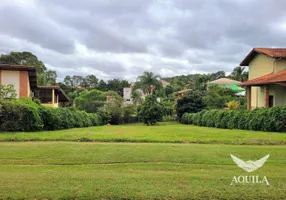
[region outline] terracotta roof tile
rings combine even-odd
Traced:
[[[251,80],[249,80],[239,85],[241,86],[254,86],[267,84],[274,83],[282,83],[286,82],[286,69],[279,72],[265,75]]]
[[[254,58],[256,54],[260,53],[270,57],[277,58],[281,58],[279,57],[286,58],[286,48],[253,48],[252,50],[244,59],[240,64],[240,66],[248,66],[250,61]]]
[[[254,48],[256,51],[262,53],[271,57],[286,57],[286,48]]]

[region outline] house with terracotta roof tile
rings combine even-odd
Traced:
[[[253,48],[240,64],[240,66],[249,66],[249,80],[240,84],[241,87],[245,87],[247,92],[247,105],[248,109],[252,109],[256,108],[265,107],[266,108],[276,106],[282,106],[286,105],[286,48]]]
[[[236,93],[236,95],[241,96],[245,96],[245,89],[241,87],[238,86],[242,83],[242,82],[227,78],[219,78],[219,79],[212,81],[208,82],[207,84],[208,86],[213,85],[217,85],[225,88],[229,88],[235,91]]]
[[[13,85],[16,94],[16,98],[33,97],[37,98],[41,101],[42,105],[53,107],[58,107],[61,103],[70,101],[69,99],[63,90],[58,86],[37,86],[37,77],[36,68],[27,66],[18,65],[14,65],[0,64],[0,84],[5,85],[9,85],[9,84]]]

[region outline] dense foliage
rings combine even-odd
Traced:
[[[163,109],[162,105],[158,102],[155,95],[150,95],[148,96],[147,96],[144,102],[140,107],[139,115],[144,123],[148,125],[153,125],[157,124],[157,122],[161,121],[164,113],[163,114]]]
[[[203,97],[203,101],[207,108],[213,109],[217,109],[226,107],[227,106],[226,103],[237,99],[236,92],[233,90],[229,88],[225,88],[217,85],[209,85],[206,92],[205,96]]]
[[[17,95],[16,94],[16,90],[14,89],[14,85],[11,84],[5,85],[0,84],[0,100],[7,99],[15,99]]]
[[[232,72],[229,76],[226,76],[225,72],[223,71],[218,71],[214,73],[204,74],[193,74],[183,75],[167,78],[162,78],[165,80],[170,83],[170,85],[175,93],[176,90],[177,91],[185,89],[204,90],[206,90],[207,84],[208,82],[213,81],[220,78],[224,78],[224,77],[239,81],[246,81],[248,78],[248,72],[244,70],[246,69],[243,67],[238,66],[240,67],[235,67]]]
[[[55,108],[45,107],[32,101],[32,100],[28,98],[23,98],[25,99],[7,101],[7,100],[0,101],[0,131],[29,131],[52,130],[57,130],[70,128],[81,127],[86,127],[91,126],[102,125],[101,117],[96,114],[87,113],[83,111],[79,111],[75,109],[63,108]]]
[[[183,114],[186,113],[195,113],[200,111],[204,109],[204,107],[205,107],[203,103],[202,96],[201,92],[197,91],[190,91],[184,95],[181,99],[178,99],[176,107],[177,116],[179,120],[180,120]]]
[[[74,75],[72,76],[67,75],[64,79],[63,85],[65,85],[65,89],[67,93],[72,93],[78,89],[80,88],[88,90],[91,90],[96,89],[102,91],[106,91],[111,90],[116,92],[120,95],[123,96],[123,88],[125,87],[129,87],[129,83],[125,80],[115,79],[108,80],[106,83],[104,80],[99,80],[95,75],[79,76]]]
[[[104,106],[104,110],[107,112],[110,117],[109,123],[110,122],[111,124],[115,124],[117,125],[123,123],[123,99],[120,95],[113,91],[109,91],[105,93],[107,100]]]
[[[125,107],[123,103],[123,99],[117,92],[113,91],[104,92],[94,89],[95,90],[81,92],[79,96],[75,98],[75,105],[77,109],[85,111],[89,113],[95,113],[99,114],[102,118],[103,123],[120,124],[127,121],[130,116],[134,114],[134,112],[125,111]]]
[[[79,96],[75,98],[75,104],[78,109],[83,110],[89,113],[94,113],[98,111],[100,107],[104,106],[106,100],[106,96],[104,92],[95,89],[90,91],[85,91],[81,92]]]
[[[225,110],[204,110],[200,112],[196,113],[185,113],[182,117],[181,122],[185,124],[191,124],[201,126],[213,127],[220,128],[235,129],[252,130],[259,131],[263,131],[286,132],[286,107],[274,107],[272,108],[263,108],[252,110],[229,110],[231,111]]]

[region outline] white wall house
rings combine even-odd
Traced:
[[[124,88],[123,91],[124,104],[129,105],[127,104],[132,104],[133,103],[132,100],[131,96],[132,90],[131,86],[130,88]]]

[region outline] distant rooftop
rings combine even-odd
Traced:
[[[207,83],[208,84],[225,85],[238,84],[242,84],[240,83],[242,82],[234,80],[226,78],[221,78]]]

